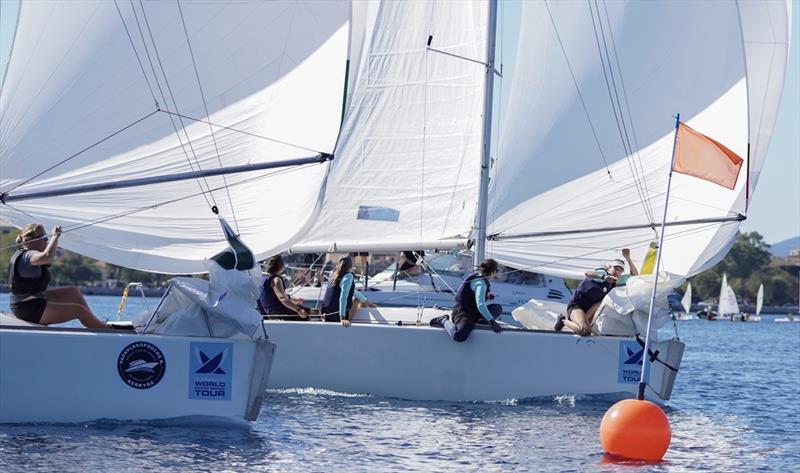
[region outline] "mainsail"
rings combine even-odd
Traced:
[[[474,220],[482,133],[483,76],[486,39],[486,2],[456,2],[414,1],[355,4],[368,11],[359,15],[367,21],[361,52],[351,56],[358,57],[356,80],[327,182],[322,207],[313,227],[292,251],[323,251],[334,246],[367,249],[376,245],[414,248],[421,242],[468,236]]]
[[[507,115],[501,124],[500,149],[491,189],[489,254],[505,264],[576,278],[598,262],[618,256],[620,248],[631,248],[635,259],[642,260],[661,223],[673,142],[674,113],[680,113],[683,121],[748,160],[732,191],[692,177],[674,174],[668,210],[662,269],[681,276],[694,275],[720,260],[732,244],[762,164],[777,113],[788,52],[789,8],[785,2],[524,2],[519,45]]]
[[[0,94],[0,194],[15,195],[74,186],[289,159],[333,152],[341,120],[348,36],[349,3],[330,1],[241,2],[134,2],[90,0],[70,2],[48,1],[22,2],[13,47]],[[255,172],[44,199],[16,201],[0,205],[0,218],[19,226],[32,221],[65,226],[61,245],[82,254],[124,266],[156,272],[186,273],[203,271],[202,260],[227,246],[210,207],[215,206],[260,259],[287,246],[314,212],[328,165],[310,165],[298,168]]]

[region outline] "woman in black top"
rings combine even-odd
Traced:
[[[43,325],[57,324],[77,319],[87,328],[109,328],[109,326],[95,317],[78,288],[73,286],[48,289],[50,278],[49,266],[56,256],[58,241],[61,235],[61,226],[53,226],[52,239],[49,238],[41,224],[27,224],[16,239],[19,249],[12,255],[9,266],[9,283],[11,295],[11,311],[20,319]]]
[[[263,315],[292,315],[299,316],[300,319],[308,319],[311,310],[301,305],[305,302],[299,298],[292,298],[287,295],[285,291],[282,275],[285,268],[285,263],[280,255],[276,255],[268,259],[266,269],[267,275],[262,288],[261,295],[258,302],[259,309]]]

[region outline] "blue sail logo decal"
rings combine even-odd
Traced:
[[[232,392],[233,354],[233,343],[216,343],[190,342],[190,348],[188,398],[199,400],[230,400]]]
[[[617,380],[619,383],[632,384],[638,383],[640,378],[642,362],[644,351],[640,344],[636,341],[627,341],[620,341],[617,375],[618,374]]]

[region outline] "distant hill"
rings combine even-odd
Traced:
[[[791,249],[800,249],[800,236],[790,238],[783,241],[771,244],[770,251],[773,256],[782,257],[787,257]]]

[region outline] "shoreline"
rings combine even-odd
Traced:
[[[117,288],[98,287],[88,286],[78,286],[82,294],[87,295],[112,296],[121,297],[124,289],[123,287]],[[146,297],[162,297],[166,290],[166,288],[149,288],[145,287],[144,292]],[[7,284],[0,283],[0,293],[8,293],[9,289]],[[133,289],[129,291],[129,296],[140,296],[140,291],[137,289]],[[55,287],[62,287],[60,286],[52,286]]]

